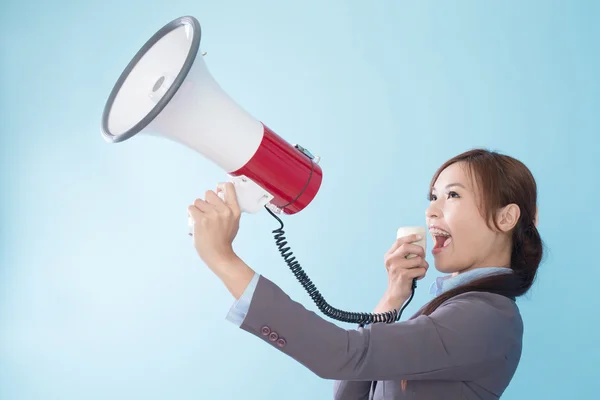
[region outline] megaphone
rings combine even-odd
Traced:
[[[107,141],[114,143],[121,142],[141,133],[163,137],[182,144],[201,154],[225,171],[234,185],[242,213],[255,213],[265,206],[278,213],[295,214],[308,206],[317,194],[322,181],[322,170],[318,164],[319,159],[302,146],[290,144],[263,123],[252,116],[227,95],[212,77],[200,51],[201,28],[197,19],[191,16],[184,16],[167,23],[150,38],[135,55],[121,74],[109,95],[102,116],[102,134]]]
[[[302,146],[290,144],[238,105],[223,91],[210,74],[200,51],[201,29],[196,17],[184,16],[171,21],[155,33],[134,56],[120,76],[109,95],[102,116],[102,134],[107,141],[114,143],[122,142],[140,133],[163,137],[180,143],[198,152],[226,171],[234,184],[241,211],[254,214],[264,206],[282,226],[273,232],[279,251],[292,272],[322,312],[331,318],[350,323],[393,322],[399,320],[403,309],[376,314],[348,312],[329,306],[293,256],[284,236],[283,223],[275,214],[279,213],[294,214],[306,208],[316,196],[322,181],[322,170],[318,164],[319,159]]]

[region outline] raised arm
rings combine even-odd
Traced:
[[[429,316],[421,316],[402,323],[373,325],[370,329],[346,330],[320,317],[292,300],[272,282],[261,276],[258,281],[241,328],[253,334],[291,357],[322,378],[348,381],[415,380],[433,379],[470,381],[486,376],[491,372],[503,371],[504,380],[510,379],[520,355],[522,328],[520,317],[513,302],[501,296],[483,293],[467,293],[453,297]],[[235,255],[232,249],[232,241],[237,232],[240,212],[235,199],[235,188],[228,182],[225,192],[225,203],[212,191],[207,191],[206,200],[198,199],[188,209],[193,225],[194,246],[200,257],[223,282],[235,299],[240,299],[255,277],[254,271]]]
[[[351,381],[447,379],[458,380],[474,380],[486,374],[504,360],[510,352],[515,324],[521,324],[518,315],[511,311],[508,302],[504,311],[489,305],[489,301],[502,301],[485,294],[474,293],[459,295],[441,307],[430,316],[421,316],[405,322],[390,324],[375,324],[369,329],[347,330],[325,320],[291,299],[277,286],[262,275],[257,284],[250,307],[241,327],[294,359],[322,378]],[[518,335],[513,340],[520,340]]]

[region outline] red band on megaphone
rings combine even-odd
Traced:
[[[242,168],[230,173],[230,175],[237,176],[243,175],[252,180],[274,196],[272,203],[283,210],[287,214],[294,214],[305,208],[315,197],[320,187],[322,180],[322,172],[321,167],[305,154],[290,144],[263,124],[264,134],[260,146],[252,157]]]

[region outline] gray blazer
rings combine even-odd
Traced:
[[[335,380],[333,398],[338,400],[399,399],[496,399],[500,397],[513,377],[521,356],[523,325],[519,311],[514,301],[500,295],[472,292],[456,296],[445,303],[429,316],[413,316],[407,321],[391,324],[375,324],[366,328],[344,329],[322,318],[293,300],[271,281],[261,275],[246,316],[240,327],[296,360],[321,378]],[[401,389],[401,380],[408,380],[405,393]]]

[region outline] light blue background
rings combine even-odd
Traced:
[[[523,359],[504,399],[584,399],[598,394],[598,253],[600,86],[600,5],[593,1],[428,1],[297,1],[161,1],[48,2],[3,2],[0,18],[1,241],[0,254],[0,399],[329,399],[332,383],[318,379],[297,363],[224,320],[233,299],[196,256],[187,233],[186,206],[225,177],[223,172],[188,149],[158,138],[142,137],[111,146],[100,137],[100,115],[111,87],[133,54],[160,26],[181,15],[192,14],[201,21],[206,62],[217,81],[241,105],[289,141],[302,144],[323,158],[324,184],[315,202],[300,214],[284,219],[294,253],[329,302],[347,310],[372,311],[387,284],[382,259],[400,225],[423,224],[429,177],[446,158],[480,145],[521,158],[537,176],[540,192],[540,229],[549,250],[532,293],[519,301],[526,325]],[[316,309],[280,258],[269,232],[278,225],[266,212],[244,217],[235,248],[246,261],[312,310]],[[432,268],[421,284],[407,315],[428,300],[427,287],[439,273]]]

